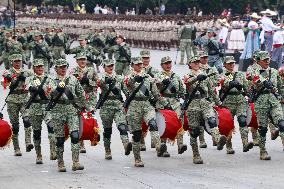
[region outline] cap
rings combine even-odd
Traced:
[[[115,64],[113,60],[111,59],[107,59],[103,60],[103,66],[107,66],[114,65]]]
[[[67,60],[63,59],[59,59],[55,61],[55,67],[68,66],[69,66],[69,62],[68,64]]]
[[[188,63],[190,64],[191,63],[198,61],[200,61],[200,56],[196,55],[194,55],[194,56],[190,58]]]
[[[22,60],[22,55],[20,54],[11,54],[13,55],[9,56],[9,60],[12,61],[18,60]]]
[[[143,62],[141,57],[133,57],[132,60],[132,64],[142,64]]]
[[[44,62],[43,59],[34,59],[33,62],[33,66],[44,66]]]
[[[224,62],[224,63],[228,64],[232,63],[236,63],[236,62],[233,56],[226,56]]]
[[[257,59],[260,60],[270,59],[269,53],[266,51],[260,51],[258,54],[258,55]]]
[[[164,57],[161,59],[161,64],[163,64],[168,62],[172,62],[171,58],[168,56]]]
[[[150,56],[150,51],[148,50],[144,50],[140,51],[140,56],[143,58],[149,58]]]
[[[87,59],[86,53],[84,52],[79,52],[81,53],[77,53],[75,57],[76,60],[81,59]]]

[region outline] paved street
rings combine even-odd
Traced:
[[[200,150],[204,163],[203,165],[194,165],[192,162],[192,154],[189,143],[189,138],[186,133],[184,139],[189,148],[183,155],[177,155],[177,146],[168,144],[168,150],[171,155],[171,158],[157,158],[155,150],[150,148],[150,138],[148,134],[147,139],[147,152],[141,152],[142,158],[145,164],[145,168],[135,168],[133,154],[125,157],[117,128],[113,129],[112,141],[111,145],[113,160],[109,161],[104,159],[104,149],[102,143],[95,147],[91,147],[88,141],[85,141],[86,145],[87,153],[80,155],[80,162],[85,166],[85,170],[73,172],[71,169],[72,163],[70,145],[70,138],[65,144],[65,151],[64,156],[67,173],[61,173],[57,172],[57,161],[49,161],[49,146],[47,136],[47,129],[44,128],[42,139],[43,157],[44,165],[35,165],[35,150],[29,153],[25,152],[24,141],[24,129],[21,121],[20,134],[20,144],[23,154],[22,158],[13,156],[13,148],[11,143],[9,148],[0,151],[0,189],[76,189],[99,188],[113,188],[134,189],[138,188],[171,189],[183,188],[200,189],[219,189],[223,188],[234,189],[259,189],[284,188],[284,155],[281,142],[279,138],[275,141],[270,141],[270,134],[268,134],[267,149],[273,160],[269,161],[259,161],[259,149],[256,147],[247,153],[242,153],[242,146],[240,136],[238,129],[233,137],[233,144],[236,154],[234,155],[227,155],[226,150],[218,151],[213,147],[209,135],[206,135],[206,140],[209,148]],[[159,67],[161,57],[168,55],[175,61],[176,51],[151,51],[151,62],[155,67]],[[174,71],[182,77],[188,70],[187,66],[182,66],[178,65],[174,67]],[[7,94],[8,90],[4,91],[1,87],[0,92],[0,108],[4,104],[4,100]],[[140,49],[132,49],[133,55],[138,55]],[[74,67],[74,59],[68,55],[68,60],[72,62],[71,67]],[[5,118],[9,119],[5,108],[4,113]],[[3,67],[1,67],[0,72],[3,73]],[[99,116],[97,121],[101,124]]]

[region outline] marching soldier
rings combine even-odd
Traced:
[[[85,92],[87,103],[89,104],[91,112],[95,110],[95,108],[97,100],[97,81],[98,77],[96,72],[94,68],[92,67],[87,67],[87,57],[85,52],[81,52],[76,55],[76,61],[78,65],[78,66],[71,71],[71,74],[77,78],[82,86]],[[84,141],[80,141],[80,153],[86,153],[86,150],[84,145]]]
[[[44,62],[45,63],[44,68],[45,73],[49,73],[50,69],[52,65],[52,61],[51,52],[49,47],[45,40],[43,39],[43,35],[41,32],[37,31],[34,34],[34,41],[31,42],[28,46],[29,49],[32,50],[32,54],[34,59],[42,59]]]
[[[133,150],[135,161],[135,167],[144,167],[144,164],[141,159],[140,152],[140,144],[142,132],[142,121],[145,121],[149,127],[150,133],[155,145],[158,157],[161,157],[167,150],[167,146],[163,143],[161,143],[155,116],[156,115],[154,107],[149,103],[150,95],[159,100],[159,94],[156,86],[152,78],[147,74],[143,72],[143,66],[141,57],[137,57],[133,59],[132,64],[133,70],[130,75],[126,77],[125,82],[126,87],[129,91],[129,94],[124,104],[124,107],[127,111],[127,117],[131,133],[133,134]]]
[[[83,170],[84,166],[79,163],[79,152],[80,148],[79,139],[79,127],[78,108],[80,112],[85,106],[88,109],[85,99],[84,90],[79,81],[72,75],[67,75],[67,71],[69,64],[65,59],[60,59],[55,62],[56,78],[51,82],[50,97],[51,99],[46,109],[48,111],[50,110],[52,121],[54,128],[54,132],[56,139],[56,149],[58,164],[58,172],[66,172],[63,157],[65,136],[64,131],[64,125],[68,125],[71,142],[72,159],[73,163],[72,168],[73,171],[79,170]]]
[[[165,109],[172,110],[176,112],[178,119],[181,115],[180,98],[184,98],[185,88],[184,88],[182,80],[176,74],[172,72],[172,62],[171,58],[167,56],[168,57],[163,57],[161,60],[161,66],[163,70],[160,74],[157,75],[157,86],[159,90],[161,97],[159,101],[157,102],[156,107],[159,109]],[[183,134],[179,133],[178,134],[177,136],[178,154],[182,154],[183,152],[187,150],[187,145],[183,144]],[[163,155],[163,157],[168,157],[171,155],[166,151]],[[167,139],[163,139],[162,140],[165,144],[166,140]]]
[[[31,142],[31,125],[27,113],[24,109],[24,105],[26,104],[28,96],[28,92],[25,88],[25,79],[33,74],[28,70],[23,70],[22,65],[22,58],[23,58],[21,54],[14,54],[9,57],[12,65],[10,69],[5,71],[3,75],[4,79],[9,83],[6,84],[4,83],[5,86],[10,84],[10,91],[6,100],[7,104],[7,110],[12,126],[13,134],[12,138],[15,154],[15,156],[21,156],[22,154],[20,150],[18,137],[19,129],[19,113],[21,113],[23,120],[25,131],[25,137],[26,151],[29,152],[34,148],[33,144]]]
[[[36,154],[37,158],[36,159],[36,164],[43,164],[42,158],[41,147],[41,137],[42,125],[43,119],[46,123],[48,132],[48,136],[50,144],[50,160],[56,160],[55,142],[54,133],[54,129],[52,124],[51,119],[49,114],[45,112],[45,108],[48,102],[48,99],[46,95],[49,91],[49,87],[48,83],[50,83],[51,79],[48,75],[44,73],[44,61],[41,59],[35,59],[33,62],[33,66],[34,74],[26,80],[27,86],[30,93],[30,98],[25,107],[28,111],[31,124],[33,131],[33,137]]]
[[[280,102],[278,93],[281,89],[281,79],[277,70],[269,67],[270,60],[269,53],[265,51],[262,51],[258,53],[257,67],[254,71],[248,72],[249,77],[253,78],[253,86],[254,92],[253,99],[255,106],[255,112],[256,112],[259,129],[258,130],[259,136],[260,158],[262,160],[269,160],[272,158],[268,154],[265,146],[266,142],[266,138],[267,128],[269,123],[269,119],[271,119],[271,122],[279,128],[280,135],[282,139],[284,136],[284,123],[283,114]]]
[[[200,134],[200,124],[203,120],[207,121],[210,128],[213,140],[217,141],[217,149],[221,151],[226,143],[227,139],[224,135],[220,135],[218,127],[217,122],[216,114],[214,113],[213,104],[206,99],[211,96],[214,100],[215,104],[220,105],[221,103],[214,92],[212,82],[208,79],[208,75],[205,75],[200,69],[200,56],[194,56],[189,62],[190,71],[184,78],[184,82],[186,86],[187,94],[185,100],[188,104],[183,103],[182,110],[186,111],[188,116],[190,132],[190,143],[192,147],[193,155],[193,163],[198,164],[203,164],[203,161],[199,153],[198,146],[197,138]]]
[[[51,41],[52,42],[51,44],[53,51],[55,61],[61,58],[65,58],[64,49],[65,51],[66,44],[68,40],[67,35],[64,33],[63,33],[61,28],[57,28],[56,30],[55,28],[55,34],[52,36]]]
[[[243,152],[247,152],[253,148],[253,142],[248,142],[248,134],[249,130],[247,124],[247,113],[248,103],[245,97],[248,87],[248,83],[245,74],[241,72],[234,71],[235,61],[233,56],[226,56],[224,64],[225,69],[222,75],[223,77],[221,81],[221,86],[220,95],[223,106],[229,109],[233,117],[236,116],[239,124],[239,128],[241,136],[243,147]],[[227,141],[226,148],[227,146],[227,154],[234,154],[235,152],[232,146],[231,136]]]
[[[112,159],[110,144],[111,144],[112,126],[114,120],[120,133],[120,137],[125,151],[125,155],[129,155],[132,149],[132,145],[129,141],[128,135],[127,130],[128,132],[128,127],[125,115],[123,111],[123,98],[121,93],[124,88],[123,77],[115,74],[114,69],[114,62],[111,60],[104,60],[104,65],[105,75],[98,81],[101,91],[100,98],[98,102],[97,108],[100,108],[100,115],[104,129],[103,136],[104,145],[105,149],[105,159],[109,160]]]
[[[126,40],[123,36],[119,35],[116,39],[116,45],[111,47],[108,51],[111,53],[114,53],[114,57],[116,61],[115,68],[115,70],[116,74],[121,75],[128,75],[130,71],[131,55],[130,47],[126,44],[125,40]]]

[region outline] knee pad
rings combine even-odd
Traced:
[[[210,117],[209,119],[208,117],[208,122],[209,126],[211,129],[217,127],[217,121],[215,117]]]
[[[48,133],[49,133],[53,134],[54,132],[54,128],[52,123],[51,122],[51,121],[47,123],[47,127]]]
[[[18,134],[19,132],[19,125],[12,125],[12,128],[13,134]]]
[[[200,128],[193,128],[191,132],[190,133],[191,137],[196,138],[200,135]]]
[[[23,117],[23,123],[25,128],[29,128],[31,125],[29,117]]]
[[[40,140],[41,138],[41,130],[33,130],[33,136],[34,140]]]
[[[79,141],[79,132],[77,131],[72,131],[70,135],[71,139],[71,143],[73,144],[77,144]]]
[[[284,132],[284,120],[280,120],[278,124],[279,132]]]
[[[142,130],[137,130],[139,131],[135,131],[131,134],[133,134],[133,138],[132,136],[134,142],[140,142],[141,140],[142,134]]]
[[[112,132],[112,128],[104,128],[104,130],[103,134],[104,138],[109,138],[107,139],[111,138]]]
[[[258,130],[260,136],[262,137],[266,137],[266,134],[268,130],[267,127],[259,127]]]
[[[56,147],[60,148],[64,146],[65,138],[63,137],[57,137],[56,140]]]
[[[246,116],[239,116],[237,119],[240,127],[246,127],[247,125],[246,120]]]
[[[118,125],[118,129],[120,133],[120,135],[127,135],[128,133],[127,132],[128,128],[127,125],[123,124],[119,124],[121,125]]]
[[[148,122],[149,130],[150,131],[158,131],[158,127],[155,119],[154,118],[152,119]]]

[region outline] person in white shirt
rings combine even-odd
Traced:
[[[262,25],[262,29],[264,32],[264,41],[265,51],[271,52],[272,48],[273,40],[273,35],[275,30],[279,30],[279,27],[278,27],[274,24],[269,16],[272,16],[273,12],[268,9],[266,11],[262,11],[261,14],[263,14],[263,16],[260,21]]]
[[[271,63],[270,67],[277,69],[279,69],[281,67],[283,59],[282,53],[283,53],[284,35],[284,31],[282,30],[276,30],[273,37],[273,47],[271,59]]]

